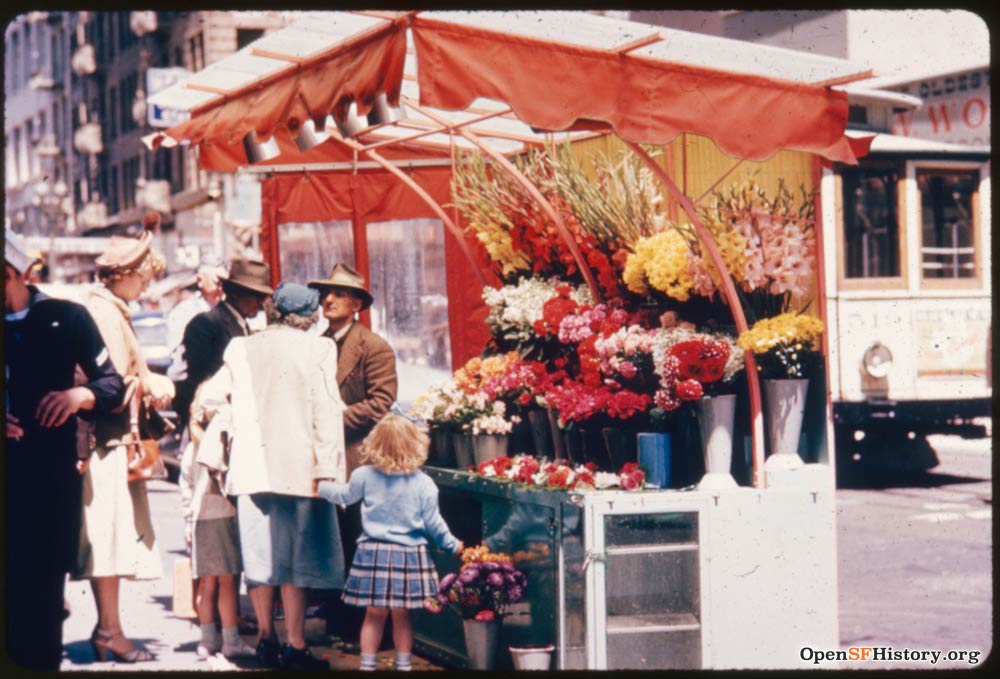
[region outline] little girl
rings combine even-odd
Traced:
[[[373,671],[386,619],[391,612],[396,669],[410,671],[413,634],[408,609],[422,607],[424,599],[437,594],[437,573],[426,547],[429,537],[442,549],[457,553],[464,546],[450,531],[438,511],[438,490],[431,478],[419,469],[428,456],[429,438],[406,418],[391,413],[384,416],[362,443],[362,461],[368,464],[355,469],[347,484],[323,481],[318,483],[318,495],[334,504],[349,505],[364,499],[361,511],[363,528],[342,598],[348,605],[368,607],[360,635],[362,671]]]
[[[240,573],[242,569],[235,509],[230,501],[222,495],[215,480],[199,460],[214,460],[223,458],[221,434],[228,429],[229,409],[218,411],[204,429],[211,415],[201,407],[200,389],[195,398],[190,425],[191,439],[182,456],[179,485],[186,524],[185,535],[192,556],[192,573],[196,583],[196,608],[202,638],[196,649],[199,658],[204,660],[220,651],[226,658],[252,655],[254,650],[244,643],[238,633],[238,593]],[[221,620],[222,634],[221,639],[215,623],[216,610]]]

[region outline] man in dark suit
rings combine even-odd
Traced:
[[[337,263],[327,279],[311,281],[308,285],[319,290],[324,315],[329,325],[324,335],[334,340],[338,347],[338,365],[337,378],[342,398],[347,407],[344,413],[344,431],[348,475],[360,465],[361,443],[377,422],[388,412],[397,395],[397,379],[395,355],[389,343],[355,320],[356,315],[371,306],[373,298],[360,274],[348,265]],[[364,609],[342,605],[339,599],[328,603],[328,630],[350,644],[358,641]],[[337,509],[346,564],[350,564],[353,559],[357,539],[361,534],[360,502],[345,509]]]
[[[262,309],[264,299],[273,293],[270,283],[270,268],[266,263],[247,259],[234,259],[231,264],[229,278],[222,281],[225,298],[211,309],[195,316],[186,327],[183,340],[184,358],[187,364],[187,377],[177,385],[174,407],[182,427],[187,424],[196,389],[222,366],[225,349],[233,337],[249,335],[250,331],[246,319],[253,317]]]
[[[67,300],[51,299],[23,280],[35,260],[19,237],[8,229],[5,235],[5,357],[6,435],[4,460],[6,481],[6,653],[19,666],[35,669],[58,670],[61,662],[65,578],[75,560],[79,539],[83,486],[77,460],[77,416],[106,415],[121,406],[126,391],[124,381],[111,362],[107,348],[93,319],[83,306]],[[74,387],[74,377],[78,366],[85,377],[83,383]]]

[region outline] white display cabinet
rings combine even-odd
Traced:
[[[833,476],[827,466],[806,464],[800,469],[769,475],[767,489],[603,491],[576,493],[536,490],[455,470],[426,468],[439,487],[442,513],[456,535],[470,545],[481,543],[513,555],[516,565],[528,575],[527,599],[516,606],[502,624],[497,670],[511,667],[507,646],[555,644],[555,670],[812,668],[799,658],[802,646],[832,650],[838,648]],[[461,619],[448,608],[440,616],[414,611],[416,642],[421,652],[448,667],[467,667]],[[441,575],[458,568],[456,557],[435,550],[433,556]]]
[[[587,637],[585,666],[589,669],[803,668],[799,653],[803,646],[836,650],[838,644],[833,489],[819,483],[812,487],[651,493],[603,492],[572,497],[584,508]]]

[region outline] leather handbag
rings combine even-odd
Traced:
[[[167,479],[167,471],[160,454],[159,446],[156,440],[141,437],[139,424],[142,407],[141,386],[136,388],[130,407],[130,433],[128,447],[128,481]]]

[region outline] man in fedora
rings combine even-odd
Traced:
[[[187,377],[178,383],[174,406],[182,426],[187,424],[190,414],[190,407],[198,387],[222,366],[224,351],[233,337],[250,335],[247,319],[258,314],[263,307],[264,300],[273,293],[270,283],[270,267],[264,262],[238,258],[231,261],[228,278],[221,281],[225,297],[211,309],[197,315],[188,323],[183,336],[183,357],[187,364]]]
[[[360,465],[361,443],[379,420],[388,412],[397,395],[397,379],[395,355],[388,342],[355,320],[356,315],[371,306],[373,299],[365,284],[364,278],[354,269],[342,263],[337,263],[326,279],[309,281],[308,286],[319,290],[324,316],[329,323],[324,335],[336,341],[338,349],[337,379],[342,399],[346,406],[343,416],[347,471],[348,475]],[[328,631],[336,634],[352,645],[358,641],[364,609],[344,605],[338,600],[328,602]],[[338,508],[338,516],[346,563],[352,563],[357,539],[361,534],[360,504],[353,504],[346,509]]]
[[[5,231],[5,350],[6,442],[5,446],[7,579],[6,586],[7,633],[6,646],[10,658],[20,666],[36,669],[58,670],[61,662],[65,579],[75,560],[79,539],[83,486],[77,466],[77,413],[106,414],[119,407],[125,394],[125,383],[111,362],[109,351],[92,317],[82,305],[65,300],[49,298],[23,279],[36,260],[13,231]],[[73,386],[77,365],[84,372],[84,384]]]

